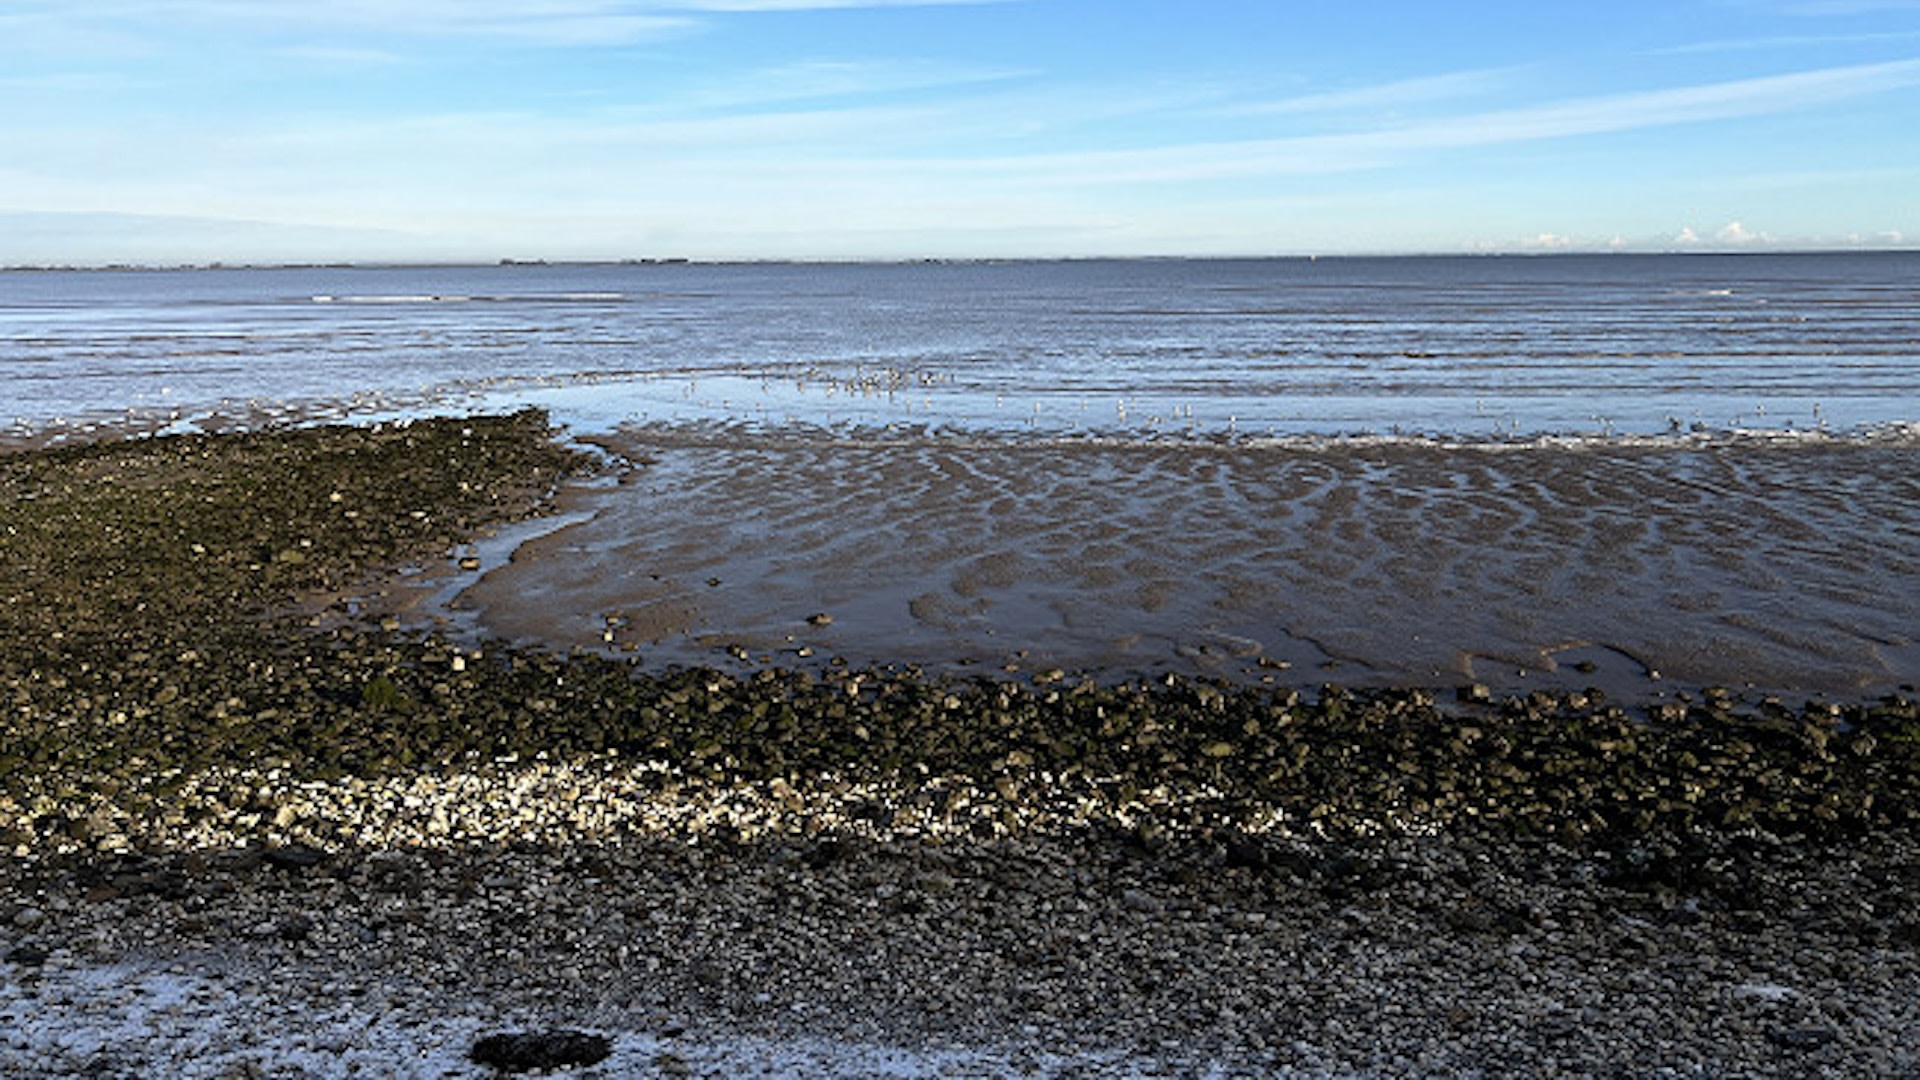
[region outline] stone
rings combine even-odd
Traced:
[[[1268,864],[1269,858],[1266,846],[1254,838],[1237,837],[1228,840],[1225,846],[1225,859],[1227,867],[1235,869],[1264,869]]]
[[[468,1056],[474,1063],[506,1072],[527,1072],[596,1064],[610,1056],[612,1047],[610,1040],[604,1036],[572,1030],[559,1029],[550,1031],[499,1033],[486,1036],[477,1041]]]
[[[1769,1033],[1768,1039],[1785,1050],[1810,1051],[1819,1049],[1837,1040],[1839,1034],[1830,1028],[1818,1027],[1805,1027],[1777,1030]]]
[[[294,844],[268,850],[265,854],[265,859],[268,864],[277,868],[291,870],[303,870],[318,866],[326,860],[326,853],[306,845]]]

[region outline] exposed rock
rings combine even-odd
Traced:
[[[477,1041],[469,1055],[472,1062],[507,1072],[524,1072],[565,1068],[599,1063],[611,1055],[612,1043],[605,1036],[570,1030],[500,1033],[486,1036]]]
[[[1817,1050],[1834,1042],[1838,1037],[1838,1033],[1830,1028],[1820,1027],[1804,1027],[1778,1030],[1769,1032],[1768,1038],[1776,1045],[1788,1050],[1803,1051]]]

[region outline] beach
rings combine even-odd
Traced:
[[[6,506],[0,859],[0,1070],[12,1075],[488,1075],[469,1055],[487,1033],[580,1031],[605,1039],[606,1058],[574,1075],[1589,1075],[1600,1072],[1900,1076],[1917,1068],[1920,723],[1912,688],[1913,448],[1898,442],[1627,448],[1052,446],[787,442],[638,429],[568,447],[539,413],[103,443],[0,456]]]

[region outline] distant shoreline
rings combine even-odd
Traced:
[[[506,269],[697,266],[864,266],[1048,264],[1072,263],[1293,262],[1351,262],[1405,260],[1620,260],[1680,258],[1744,258],[1904,257],[1920,254],[1920,247],[1774,249],[1690,249],[1599,251],[1553,251],[1505,250],[1478,252],[1324,253],[1219,255],[945,256],[870,258],[712,258],[671,256],[588,259],[503,258],[496,260],[347,260],[268,262],[238,261],[138,263],[116,261],[68,264],[23,263],[0,265],[0,273],[183,272],[311,270]]]

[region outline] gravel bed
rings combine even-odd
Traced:
[[[1907,841],[1843,846],[1731,841],[1693,863],[1651,853],[1636,875],[1549,842],[1517,846],[1451,838],[1399,838],[1354,844],[1289,841],[1265,864],[1208,843],[1149,852],[1127,842],[1083,834],[975,842],[804,840],[511,850],[387,850],[352,856],[254,849],[37,868],[8,882],[0,1004],[0,1058],[9,1075],[126,1075],[202,1061],[210,1075],[486,1074],[461,1058],[483,1031],[577,1029],[606,1035],[620,1054],[582,1075],[731,1075],[830,1068],[851,1075],[1298,1075],[1910,1075],[1920,1064],[1920,925],[1913,920],[1917,854]]]

